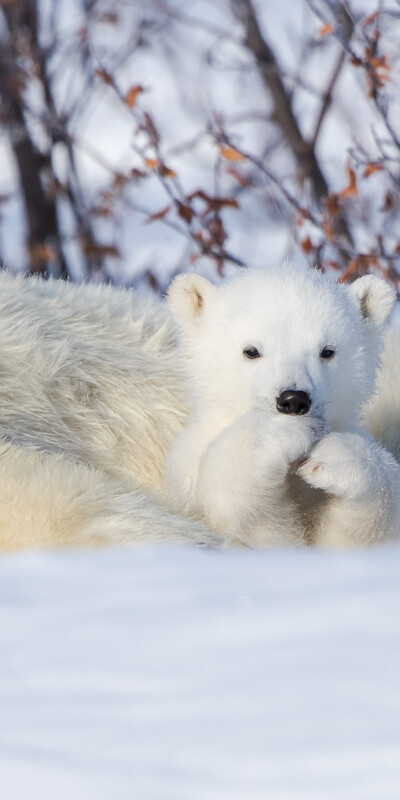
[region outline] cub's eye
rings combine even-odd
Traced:
[[[335,356],[335,352],[334,348],[330,347],[326,347],[321,350],[320,355],[321,358],[326,360],[330,360]]]
[[[257,348],[252,346],[251,346],[244,348],[243,353],[244,356],[249,359],[254,359],[259,358],[262,356],[261,355]]]

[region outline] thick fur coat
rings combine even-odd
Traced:
[[[195,275],[177,279],[171,291],[172,316],[165,302],[147,300],[133,292],[102,286],[64,284],[0,274],[0,548],[170,541],[213,545],[233,538],[252,545],[312,541],[372,541],[396,536],[399,528],[398,506],[399,466],[388,450],[400,456],[399,413],[400,383],[397,367],[400,350],[395,333],[388,340],[381,373],[378,369],[385,328],[393,299],[391,288],[368,278],[353,289],[335,287],[315,273],[299,273],[287,268],[274,275],[248,273],[220,290]],[[276,414],[276,390],[297,384],[314,394],[310,413],[299,416]],[[243,347],[253,345],[255,335],[261,349],[269,343],[261,361],[245,361]],[[331,364],[320,364],[318,348],[328,345],[340,348]],[[386,449],[365,434],[365,424]],[[314,363],[304,361],[304,353],[313,350]],[[379,394],[373,394],[376,374]],[[167,453],[167,480],[163,476]]]
[[[105,286],[77,285],[17,277],[0,272],[0,548],[170,540],[215,544],[219,539],[201,524],[168,513],[168,500],[159,496],[165,453],[181,429],[185,418],[184,389],[177,362],[175,328],[165,304],[144,299],[134,293]]]

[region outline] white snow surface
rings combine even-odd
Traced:
[[[400,546],[337,553],[312,550],[254,552],[247,550],[212,552],[186,548],[11,554],[0,559],[0,756],[1,798],[20,800],[256,800],[400,800]]]

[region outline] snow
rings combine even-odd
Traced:
[[[400,783],[400,546],[341,552],[310,550],[255,552],[243,549],[215,552],[184,548],[11,554],[0,559],[0,757],[1,797],[24,800],[244,800],[398,800]]]

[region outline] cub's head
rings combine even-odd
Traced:
[[[336,284],[318,272],[285,265],[276,271],[245,270],[234,280],[218,288],[204,278],[194,274],[179,275],[172,283],[169,292],[170,307],[180,330],[185,363],[192,391],[192,401],[198,410],[225,415],[233,420],[252,407],[265,408],[267,413],[293,415],[311,414],[323,417],[333,430],[348,430],[357,425],[361,409],[373,390],[383,339],[384,328],[395,300],[394,290],[380,278],[366,275],[350,285]]]

